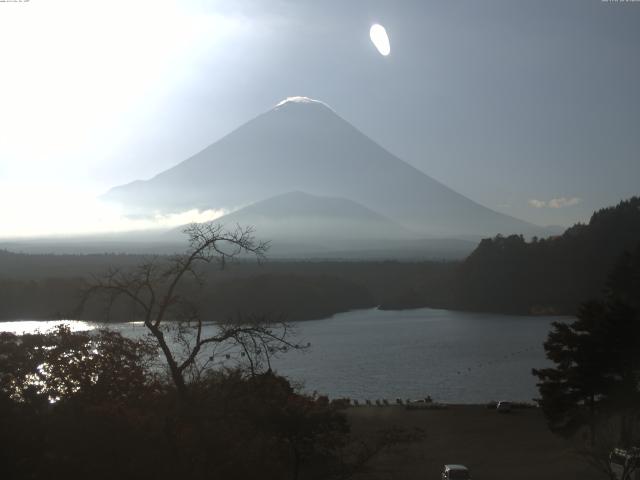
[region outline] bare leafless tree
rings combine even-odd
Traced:
[[[207,335],[203,327],[203,319],[193,298],[181,290],[182,284],[190,279],[201,288],[205,282],[205,274],[202,267],[217,261],[223,268],[227,262],[245,254],[263,261],[269,244],[255,240],[253,229],[238,227],[229,231],[219,224],[206,223],[202,224],[192,224],[183,231],[189,238],[189,246],[186,253],[169,257],[152,257],[130,270],[112,269],[90,281],[83,295],[83,305],[89,298],[99,295],[104,296],[109,312],[116,302],[123,299],[131,305],[135,318],[140,320],[156,340],[164,355],[171,378],[179,394],[186,398],[188,389],[187,382],[188,374],[207,364],[214,357],[209,355],[204,363],[197,361],[206,348],[230,344],[233,350],[248,360],[251,372],[264,363],[269,367],[272,354],[300,347],[288,340],[289,327],[283,321],[274,322],[265,317],[255,317],[218,324],[213,333]],[[173,351],[165,335],[168,324],[173,326],[179,343],[183,348],[182,356]]]

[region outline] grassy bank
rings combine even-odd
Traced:
[[[469,467],[474,479],[508,480],[573,479],[589,480],[603,478],[601,474],[588,465],[585,459],[575,454],[570,443],[552,434],[547,428],[541,411],[535,408],[515,410],[508,414],[501,414],[484,406],[466,405],[452,405],[445,409],[429,410],[407,410],[401,406],[348,408],[347,414],[355,434],[367,438],[380,429],[396,426],[412,429],[418,427],[424,431],[424,439],[413,444],[384,452],[372,461],[369,471],[357,478],[378,479],[399,479],[410,480],[439,479],[440,470],[445,463],[461,463]]]

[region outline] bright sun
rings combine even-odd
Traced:
[[[0,0],[0,202],[0,237],[131,229],[142,227],[143,223],[130,221],[90,199],[108,188],[96,172],[107,171],[116,153],[143,124],[151,123],[168,97],[201,78],[204,62],[223,62],[232,55],[224,49],[233,42],[234,52],[251,31],[251,23],[243,17],[212,12],[200,13],[184,7],[176,0],[114,0],[107,2],[80,0],[57,0],[53,2],[4,3]]]
[[[370,33],[370,37],[372,42],[382,56],[387,56],[390,54],[390,45],[389,38],[385,29],[382,25],[376,24],[371,26]]]

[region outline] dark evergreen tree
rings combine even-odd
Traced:
[[[552,368],[534,369],[533,373],[539,378],[540,404],[552,430],[565,434],[572,434],[582,427],[588,427],[592,444],[595,440],[597,425],[606,420],[616,419],[620,420],[619,441],[622,445],[629,445],[638,440],[637,429],[640,416],[640,311],[638,307],[640,292],[638,279],[640,272],[640,244],[633,254],[625,254],[611,275],[605,299],[601,301],[590,301],[583,304],[578,313],[577,320],[570,324],[559,322],[554,323],[545,346],[547,357],[555,364]]]

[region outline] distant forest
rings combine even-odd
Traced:
[[[212,264],[206,271],[206,286],[201,290],[193,284],[185,283],[184,288],[193,290],[189,294],[198,299],[200,309],[208,320],[225,320],[239,315],[264,314],[292,321],[322,318],[351,309],[368,308],[387,303],[402,304],[422,298],[422,292],[431,292],[427,296],[433,303],[450,304],[450,293],[447,288],[455,269],[453,263],[425,262],[300,262],[268,261],[262,264],[243,260],[227,265],[224,269]],[[0,251],[0,319],[41,319],[74,318],[115,321],[128,320],[126,308],[117,308],[108,319],[102,305],[90,304],[81,312],[77,311],[85,280],[104,272],[109,268],[131,268],[145,260],[144,256],[134,255],[27,255]]]
[[[389,309],[427,307],[523,314],[574,314],[578,305],[586,299],[601,297],[608,275],[624,253],[640,249],[640,198],[635,197],[594,213],[588,224],[578,224],[556,237],[527,241],[521,236],[496,237],[483,240],[471,255],[462,262],[376,262],[268,261],[262,264],[241,260],[222,269],[213,265],[206,271],[207,283],[203,291],[188,283],[184,288],[191,289],[207,319],[221,320],[249,314],[266,314],[291,321],[317,319],[347,310],[378,306]],[[116,308],[108,319],[101,305],[89,305],[81,312],[77,310],[85,280],[110,268],[133,268],[146,258],[140,255],[29,255],[0,251],[0,319],[39,319],[78,318],[115,321],[128,320],[126,307]]]

